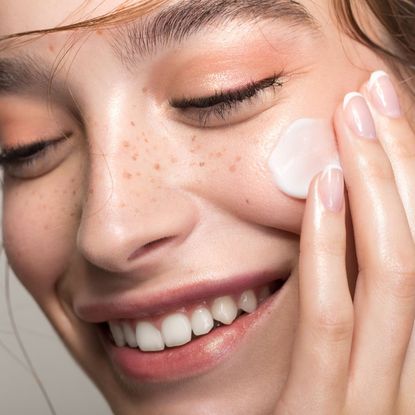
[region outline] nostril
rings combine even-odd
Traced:
[[[131,261],[135,259],[140,256],[142,256],[150,252],[173,239],[175,237],[164,237],[157,240],[148,243],[144,245],[138,249],[132,254],[130,256],[127,260]]]

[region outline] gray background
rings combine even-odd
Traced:
[[[35,303],[12,273],[10,279],[11,297],[15,318],[23,341],[37,371],[53,403],[58,415],[110,415],[111,412],[99,393],[74,362]],[[5,259],[3,254],[0,261],[0,414],[15,415],[49,415],[48,407],[24,362],[23,356],[13,335],[6,307],[5,286]]]

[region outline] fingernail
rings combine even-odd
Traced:
[[[370,93],[373,104],[380,113],[391,118],[399,118],[402,114],[399,98],[388,74],[382,71],[377,71],[372,74],[368,83],[368,89]]]
[[[347,94],[344,99],[343,105],[346,121],[347,123],[354,133],[360,137],[368,139],[376,139],[376,130],[372,115],[365,99],[361,94],[354,92]]]
[[[318,190],[321,201],[326,209],[332,212],[337,213],[341,211],[343,207],[344,201],[344,179],[342,170],[336,166],[327,166],[321,175],[319,179],[318,186]]]

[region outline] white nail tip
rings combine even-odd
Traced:
[[[176,313],[171,315],[170,315],[164,319],[161,325],[161,331],[164,342],[166,346],[171,347],[179,346],[190,342],[192,334],[192,328],[189,320],[187,316],[181,313]]]
[[[371,90],[376,82],[381,78],[384,77],[389,77],[389,75],[385,72],[381,70],[379,70],[374,72],[373,72],[370,77],[368,84],[368,89]]]
[[[257,299],[255,294],[253,290],[247,290],[242,293],[240,298],[238,302],[238,308],[248,313],[251,313],[256,310],[257,306]]]
[[[211,307],[212,316],[215,320],[227,325],[231,324],[235,320],[237,316],[238,310],[237,306],[234,300],[229,296],[219,297],[219,298],[215,299]]]
[[[343,101],[343,110],[345,110],[351,100],[356,97],[360,97],[364,98],[363,95],[357,92],[351,92],[347,94],[346,94]]]
[[[136,337],[139,348],[143,351],[160,351],[164,349],[165,345],[160,332],[154,325],[148,322],[139,322],[136,327]]]
[[[115,343],[118,347],[122,347],[126,344],[123,331],[120,325],[116,323],[110,322],[109,323],[109,327]]]
[[[203,307],[197,309],[192,313],[191,322],[192,330],[195,335],[198,336],[206,334],[210,332],[214,325],[213,318],[211,312],[207,309]]]
[[[122,324],[123,334],[124,332],[124,337],[129,347],[134,348],[136,348],[138,346],[136,338],[136,335],[134,331],[131,327],[127,322],[123,322]]]

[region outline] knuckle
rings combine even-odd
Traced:
[[[382,162],[382,163],[376,158],[366,158],[361,161],[361,167],[366,179],[376,179],[382,181],[390,181],[394,180],[394,175],[391,166],[386,163]]]
[[[298,412],[294,409],[292,404],[288,402],[290,400],[283,394],[279,399],[275,410],[275,414],[278,415],[298,415]]]
[[[402,299],[415,299],[415,251],[412,246],[401,247],[388,245],[389,246],[383,246],[380,250],[385,253],[381,256],[381,260],[373,258],[366,264],[365,268],[360,268],[359,275],[366,275],[369,280],[373,281],[374,286],[377,286],[378,291],[382,293],[386,293]]]
[[[411,299],[415,298],[415,269],[412,268],[394,267],[383,271],[381,274],[380,280],[384,288],[385,286],[389,293],[396,297],[400,299]]]
[[[349,339],[353,332],[354,323],[353,310],[351,307],[342,310],[338,308],[326,309],[328,308],[321,308],[318,312],[315,319],[314,327],[317,336],[322,336],[332,342],[340,342]]]
[[[346,242],[344,238],[324,238],[322,234],[321,236],[311,243],[306,249],[310,249],[314,252],[319,256],[334,257],[339,257],[343,258],[345,254],[346,248]]]
[[[415,160],[415,146],[413,140],[397,140],[391,137],[392,138],[388,140],[390,144],[389,145],[390,152],[396,156],[397,158],[404,159],[411,161]]]

